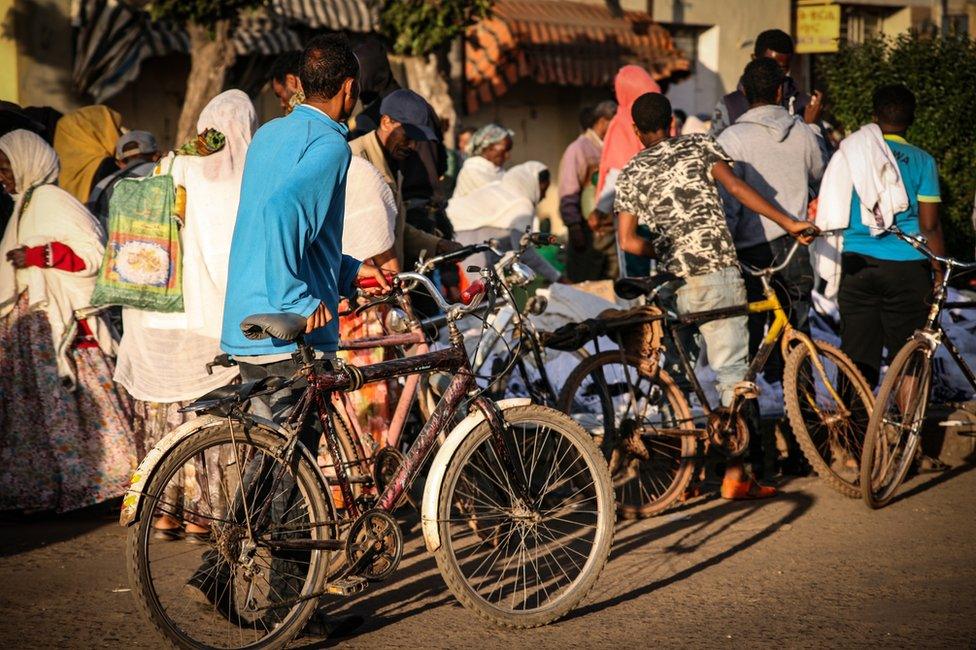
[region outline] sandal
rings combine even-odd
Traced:
[[[152,537],[153,539],[163,541],[177,541],[183,538],[184,534],[181,528],[164,528],[154,527],[154,531]]]

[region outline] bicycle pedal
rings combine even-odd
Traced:
[[[367,585],[367,580],[360,576],[353,575],[337,579],[327,584],[325,591],[329,594],[341,596],[349,596],[363,591]]]

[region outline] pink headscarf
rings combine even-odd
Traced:
[[[643,147],[634,130],[634,124],[631,114],[633,104],[640,96],[649,92],[661,93],[660,87],[646,70],[636,65],[626,65],[619,70],[615,78],[615,95],[619,107],[611,122],[606,134],[599,168],[598,193],[602,191],[606,176],[610,169],[622,169]]]

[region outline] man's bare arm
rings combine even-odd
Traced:
[[[651,242],[637,234],[637,228],[638,222],[637,218],[634,214],[627,212],[620,212],[617,216],[618,221],[617,228],[617,233],[618,243],[625,252],[632,254],[650,258],[655,256],[654,250]]]

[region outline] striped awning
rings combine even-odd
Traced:
[[[530,78],[540,83],[580,86],[609,86],[621,65],[636,64],[645,67],[656,80],[665,79],[675,73],[690,70],[690,62],[675,48],[670,33],[663,27],[653,22],[650,15],[642,12],[625,12],[619,17],[614,16],[604,4],[587,4],[565,0],[497,0],[491,17],[467,29],[465,44],[466,107],[469,113],[503,95],[520,79]]]
[[[72,23],[76,34],[73,79],[76,90],[90,94],[96,102],[102,102],[116,94],[139,75],[142,62],[150,57],[189,52],[189,39],[185,30],[169,22],[152,20],[147,12],[133,7],[119,0],[72,0]],[[301,49],[303,41],[297,29],[327,29],[339,31],[368,32],[378,29],[381,0],[272,0],[268,7],[241,15],[234,30],[233,41],[238,55],[255,54],[271,55]]]

